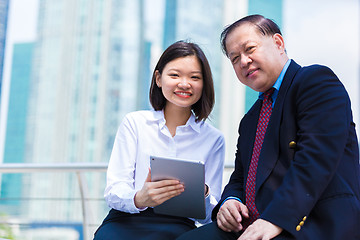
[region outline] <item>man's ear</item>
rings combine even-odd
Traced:
[[[278,49],[279,49],[285,52],[285,45],[284,40],[281,34],[276,33],[276,34],[273,35],[273,38],[274,42]]]
[[[155,72],[155,76],[156,84],[160,89],[161,87],[161,75],[159,71],[157,69]]]

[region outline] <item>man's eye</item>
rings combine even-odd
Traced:
[[[236,61],[237,61],[239,57],[237,56],[236,56],[232,58],[231,61],[232,63],[236,63]]]
[[[246,50],[248,52],[252,51],[252,49],[253,51],[255,47],[253,46],[249,46],[251,47],[247,47]]]

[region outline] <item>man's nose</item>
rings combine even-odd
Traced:
[[[252,61],[252,60],[249,56],[245,55],[242,55],[241,58],[241,67],[245,67],[249,65],[249,63],[253,62]]]

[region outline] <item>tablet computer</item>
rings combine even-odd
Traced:
[[[206,215],[204,190],[205,178],[205,170],[204,163],[200,161],[187,160],[175,158],[169,158],[150,156],[151,176],[152,181],[155,181],[167,179],[176,179],[183,183],[184,183],[185,188],[184,192],[179,195],[168,200],[154,208],[154,212],[158,214],[164,214],[168,215],[201,219],[205,219]]]

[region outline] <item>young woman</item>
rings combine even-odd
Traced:
[[[181,234],[196,227],[194,222],[206,223],[211,221],[211,211],[218,201],[221,193],[225,146],[223,136],[220,132],[205,121],[209,115],[214,105],[214,92],[213,81],[210,67],[205,55],[198,45],[189,42],[179,41],[168,47],[161,56],[154,70],[150,91],[150,102],[154,109],[150,111],[138,111],[126,115],[117,132],[113,149],[107,171],[107,185],[105,191],[105,198],[111,210],[95,234],[95,240],[130,239],[174,239]],[[183,184],[176,180],[167,180],[151,182],[150,155],[187,159],[200,160],[205,163],[205,171],[206,219],[199,220],[155,214],[152,208],[181,193],[185,190]]]

